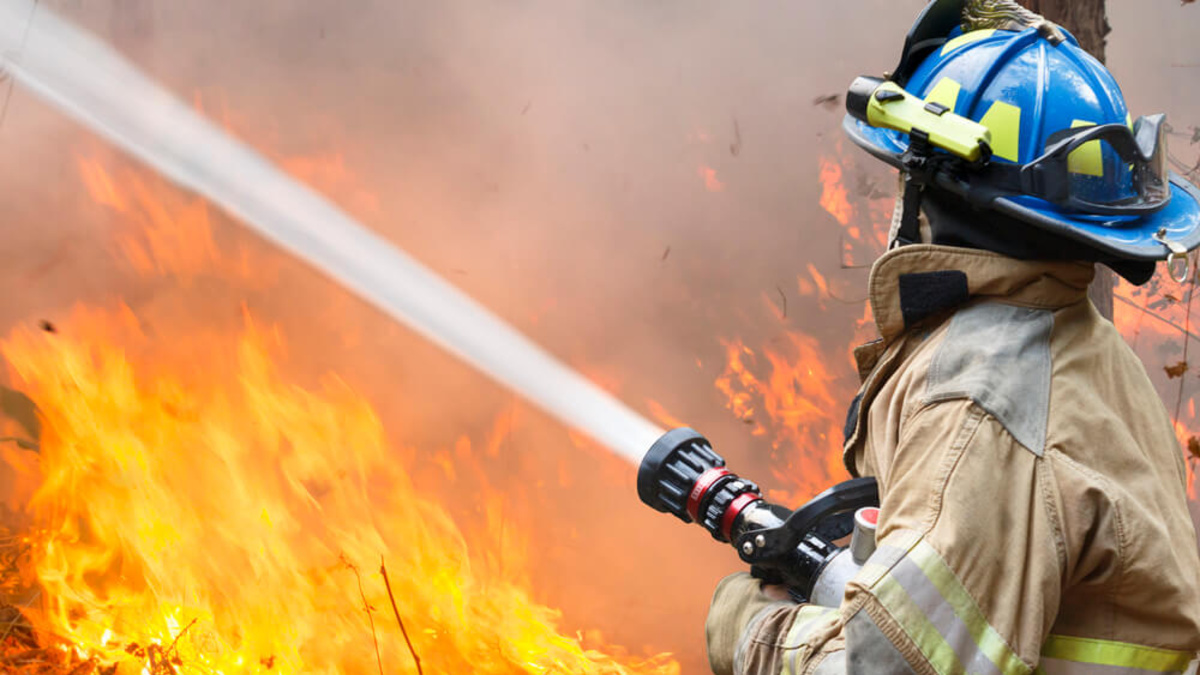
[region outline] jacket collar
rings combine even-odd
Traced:
[[[1022,261],[987,251],[925,244],[916,244],[893,249],[875,262],[870,275],[869,297],[875,322],[884,343],[890,343],[906,329],[924,318],[953,308],[974,298],[990,298],[1018,305],[1049,309],[1056,309],[1084,300],[1095,270],[1091,263],[1074,262]]]

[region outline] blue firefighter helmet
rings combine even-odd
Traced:
[[[861,77],[848,92],[845,131],[854,142],[879,158],[909,173],[924,173],[926,183],[959,195],[974,206],[993,210],[1092,249],[1109,259],[1139,261],[1178,258],[1200,245],[1200,190],[1168,168],[1165,118],[1161,114],[1132,119],[1118,84],[1106,68],[1084,51],[1068,32],[1007,0],[936,0],[928,5],[909,35],[900,64],[886,81]],[[979,149],[965,152],[975,142]]]

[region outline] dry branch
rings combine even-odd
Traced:
[[[391,587],[384,561],[381,555],[381,564],[380,571],[383,577],[390,602],[406,643],[415,663],[419,675],[423,675],[423,671],[420,659],[410,639],[407,631],[397,607]]]
[[[366,598],[358,568],[342,555],[342,561],[354,574],[356,578],[358,587],[363,604],[363,608],[367,615],[371,629],[377,663],[380,675],[384,675],[377,634],[373,618],[372,608]]]

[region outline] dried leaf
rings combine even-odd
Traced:
[[[1164,294],[1163,298],[1169,300],[1173,302],[1179,302],[1179,298],[1172,294],[1167,293],[1169,294]]]
[[[12,442],[22,449],[29,450],[36,452],[40,452],[39,444],[24,438],[8,436],[6,437],[0,437],[0,443],[8,442]]]
[[[840,94],[835,93],[833,94],[822,95],[813,99],[813,106],[821,106],[828,110],[834,110],[840,102]]]
[[[22,392],[0,386],[0,414],[6,415],[22,427],[31,440],[40,438],[41,429],[36,406],[32,400]]]
[[[1188,371],[1188,365],[1186,361],[1181,361],[1171,366],[1165,366],[1164,370],[1170,379],[1175,379],[1183,376]]]
[[[1196,459],[1200,460],[1200,439],[1195,436],[1190,436],[1187,441],[1187,450],[1194,460]]]

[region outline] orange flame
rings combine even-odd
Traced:
[[[1172,418],[1175,432],[1186,458],[1188,496],[1193,500],[1200,498],[1200,482],[1196,478],[1200,455],[1194,454],[1200,447],[1200,419],[1197,419],[1194,398],[1197,392],[1194,365],[1200,362],[1200,313],[1188,309],[1189,300],[1196,289],[1194,285],[1177,284],[1160,271],[1149,283],[1138,288],[1123,281],[1114,289],[1114,322],[1126,340],[1142,360]]]
[[[772,498],[788,504],[798,503],[844,478],[845,471],[841,463],[841,425],[839,419],[848,398],[834,392],[838,378],[828,369],[829,360],[822,355],[816,339],[798,332],[788,332],[785,346],[778,350],[769,348],[762,350],[762,358],[739,339],[723,340],[727,359],[726,369],[715,381],[716,388],[725,395],[727,408],[752,429],[752,435],[769,437],[772,449],[772,470],[776,478],[785,487],[769,492]]]
[[[660,403],[651,399],[647,399],[646,404],[652,418],[661,425],[668,429],[689,426],[684,421],[671,413]]]
[[[170,276],[186,287],[202,276],[215,276],[238,280],[244,284],[261,286],[270,279],[270,272],[261,265],[251,265],[244,250],[234,257],[222,255],[213,234],[208,205],[202,198],[163,189],[162,180],[127,169],[113,176],[97,158],[78,158],[78,165],[85,187],[93,200],[109,209],[121,219],[116,244],[122,258],[139,274],[147,277]]]
[[[821,188],[820,204],[841,225],[844,236],[842,243],[842,265],[864,266],[885,252],[895,203],[893,190],[879,188],[880,178],[871,179],[871,170],[858,169],[857,160],[843,151],[843,143],[838,141],[833,154],[819,157],[818,178]],[[847,178],[850,174],[858,177],[854,196],[847,187]]]
[[[843,182],[843,170],[841,165],[833,159],[828,157],[820,157],[819,180],[822,187],[822,193],[819,201],[820,205],[838,221],[843,227],[849,224],[855,212],[849,201],[848,192]],[[857,239],[860,235],[856,227],[850,233],[853,238]]]
[[[26,536],[32,560],[27,571],[41,588],[44,602],[30,617],[40,631],[63,638],[77,653],[119,665],[119,672],[154,672],[154,659],[170,659],[179,673],[370,673],[386,662],[389,672],[417,672],[391,608],[393,600],[426,673],[500,673],[677,674],[680,666],[666,655],[636,658],[598,638],[564,635],[558,611],[534,601],[522,534],[502,522],[504,495],[485,490],[480,497],[489,532],[501,531],[499,551],[476,552],[445,508],[415,487],[405,456],[388,445],[382,422],[369,402],[334,375],[305,388],[283,375],[276,361],[285,344],[283,336],[246,315],[242,334],[184,332],[157,325],[149,334],[128,306],[114,311],[80,308],[53,334],[20,328],[0,343],[13,383],[38,403],[43,421],[36,491],[27,508],[36,525]],[[95,200],[145,229],[123,240],[122,251],[141,273],[195,275],[231,272],[217,249],[202,203],[153,189],[161,185],[133,174],[115,176],[94,161],[80,160],[84,180]],[[471,466],[471,439],[463,437],[451,452],[435,453],[430,463],[450,475]],[[511,417],[500,416],[484,448],[493,457],[511,425]],[[380,560],[386,561],[392,594],[382,584]]]

